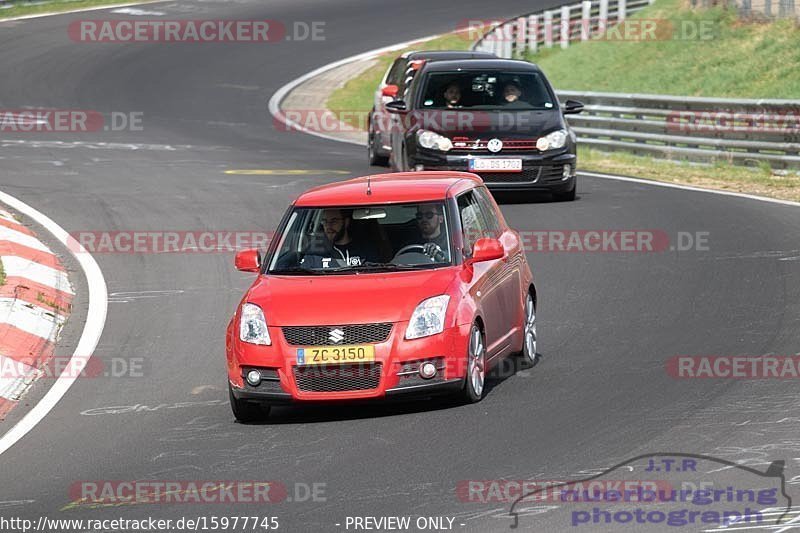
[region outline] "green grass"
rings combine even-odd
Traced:
[[[800,30],[794,21],[788,19],[770,23],[745,23],[738,20],[734,11],[721,8],[703,9],[688,9],[684,0],[659,0],[629,18],[656,21],[656,36],[669,35],[671,27],[702,28],[708,39],[671,39],[634,41],[595,40],[574,44],[564,50],[559,48],[543,49],[525,58],[540,65],[556,89],[612,92],[654,93],[693,96],[756,98],[800,98]]]
[[[465,34],[446,34],[446,35],[412,46],[407,49],[391,52],[379,56],[377,63],[358,76],[350,80],[342,87],[334,91],[327,100],[326,107],[335,113],[347,112],[343,117],[343,121],[359,126],[357,118],[348,118],[348,114],[355,112],[367,114],[372,107],[374,93],[384,74],[391,64],[399,55],[408,50],[466,50],[472,44]]]
[[[607,153],[588,148],[578,148],[578,171],[592,171],[625,175],[665,182],[686,184],[704,188],[741,192],[789,200],[800,201],[800,173],[787,173],[778,174],[765,166],[750,168],[722,162],[711,165],[706,165],[657,159],[620,152]]]
[[[15,1],[9,3],[13,6],[8,8],[1,4],[4,8],[0,10],[0,20],[7,18],[27,15],[53,13],[93,7],[107,5],[129,3],[124,0],[49,0],[41,2]]]
[[[6,275],[2,261],[0,261],[0,286],[5,285],[6,281]]]

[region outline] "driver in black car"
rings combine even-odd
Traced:
[[[425,250],[425,254],[438,261],[445,260],[448,247],[446,231],[443,231],[444,216],[439,205],[435,204],[420,204],[417,209],[416,218],[417,224],[420,234],[420,238],[417,242],[423,245]]]

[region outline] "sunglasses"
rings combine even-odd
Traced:
[[[419,211],[416,215],[416,219],[419,220],[423,220],[423,218],[428,220],[432,219],[439,214],[435,212],[427,212],[423,213]]]

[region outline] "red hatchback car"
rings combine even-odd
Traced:
[[[300,195],[287,211],[263,259],[257,250],[242,250],[235,256],[237,269],[260,274],[245,295],[228,326],[226,344],[230,401],[235,418],[246,423],[266,416],[271,405],[296,402],[378,399],[404,395],[456,394],[473,403],[482,399],[487,371],[508,355],[520,353],[526,364],[536,362],[536,290],[518,233],[510,229],[480,177],[466,172],[417,172],[375,175],[317,187]]]

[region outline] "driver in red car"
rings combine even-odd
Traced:
[[[433,204],[420,204],[417,209],[416,218],[417,224],[420,234],[420,239],[416,242],[423,244],[426,255],[438,261],[446,260],[448,247],[446,232],[442,231],[442,225],[444,222],[444,217],[440,210],[440,206]]]

